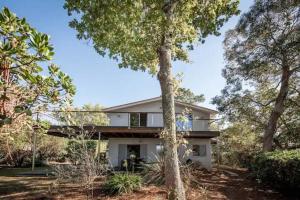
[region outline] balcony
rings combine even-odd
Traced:
[[[59,112],[44,113],[39,116],[40,119],[46,121],[50,124],[50,128],[48,132],[53,135],[61,134],[59,133],[62,129],[66,130],[71,128],[77,132],[82,129],[92,132],[99,133],[108,137],[112,135],[119,136],[124,136],[129,134],[133,137],[141,136],[146,137],[153,136],[154,133],[157,138],[163,127],[163,114],[156,112],[139,113],[137,112],[111,112],[89,111],[79,111],[63,112],[59,111]],[[177,132],[183,132],[187,135],[206,136],[217,136],[219,133],[213,119],[198,119],[191,115],[185,117],[178,113],[176,115],[176,122]]]

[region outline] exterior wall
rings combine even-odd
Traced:
[[[129,122],[129,113],[108,113],[107,115],[109,119],[109,125],[112,126],[128,126]]]
[[[161,143],[161,140],[157,138],[110,138],[108,142],[108,158],[110,163],[113,167],[117,167],[119,162],[118,160],[118,156],[119,144],[127,144],[125,145],[132,144],[147,144],[147,157],[145,161],[148,162],[154,162],[156,157],[156,145]],[[127,152],[125,154],[127,157]]]
[[[147,103],[140,105],[134,106],[122,109],[119,109],[113,112],[121,112],[119,113],[108,113],[108,116],[110,120],[110,126],[129,126],[129,113],[132,112],[144,112],[148,113],[147,116],[147,127],[163,127],[162,105],[160,101],[155,102]],[[192,131],[205,131],[209,130],[209,125],[208,120],[204,120],[210,118],[210,114],[205,112],[201,112],[197,110],[192,110],[193,120],[193,124]],[[178,113],[182,113],[185,108],[185,107],[180,105],[176,105],[175,108],[175,112]],[[201,119],[203,120],[198,120]]]
[[[123,145],[134,144],[147,145],[147,156],[145,161],[148,162],[155,162],[158,155],[156,151],[156,145],[162,144],[162,140],[157,138],[110,138],[108,142],[108,158],[110,163],[113,167],[117,167],[119,163],[118,157],[119,149],[119,144]],[[210,139],[199,139],[194,138],[192,139],[187,139],[188,143],[186,146],[180,146],[178,152],[179,150],[179,158],[184,162],[189,159],[193,161],[197,161],[201,162],[202,165],[209,170],[210,170],[212,166],[211,161],[211,146]],[[197,156],[193,156],[192,151],[192,145],[194,145],[195,144],[200,144],[198,145],[205,144],[206,146],[206,156],[204,157]],[[126,153],[127,155],[127,150]]]

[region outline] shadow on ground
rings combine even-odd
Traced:
[[[244,169],[234,169],[223,166],[218,169],[214,168],[211,172],[206,172],[200,171],[195,173],[196,181],[192,186],[188,188],[186,192],[189,200],[204,200],[206,199],[221,200],[288,200],[286,199],[296,200],[296,197],[288,198],[268,187],[261,187],[254,181],[249,178],[249,173]],[[74,200],[81,199],[87,199],[85,189],[77,184],[69,184],[54,185],[54,177],[20,177],[11,171],[5,176],[5,169],[0,169],[0,199],[15,199],[19,200],[42,199],[70,199]],[[126,194],[114,197],[105,195],[102,189],[103,179],[97,181],[94,186],[93,195],[93,199],[110,200],[163,200],[167,198],[167,193],[164,187],[148,186],[143,188],[139,191],[137,191],[132,194]],[[91,192],[89,192],[90,198],[91,196]]]

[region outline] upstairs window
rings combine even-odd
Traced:
[[[140,113],[140,126],[142,127],[146,127],[147,125],[147,113]]]
[[[192,149],[193,156],[197,156],[204,157],[206,156],[206,145],[194,145],[193,144]]]
[[[191,131],[193,126],[193,118],[191,114],[184,115],[180,114],[176,114],[176,125],[177,131]]]
[[[130,126],[133,127],[138,127],[139,125],[139,113],[130,113]]]
[[[130,126],[133,127],[146,127],[147,125],[147,113],[130,113]]]

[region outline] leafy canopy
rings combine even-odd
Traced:
[[[190,89],[179,87],[176,92],[175,99],[182,102],[191,104],[195,104],[203,102],[205,99],[204,95],[203,94],[197,95],[193,93]]]
[[[117,1],[117,0],[106,1],[90,0],[66,0],[64,8],[68,10],[69,15],[73,15],[74,19],[70,22],[70,26],[78,31],[77,35],[79,39],[92,39],[94,47],[99,54],[103,56],[107,54],[111,58],[115,59],[119,63],[119,67],[129,67],[134,70],[150,71],[153,75],[157,72],[158,60],[157,51],[160,46],[165,33],[171,30],[172,38],[172,59],[177,60],[188,61],[188,50],[193,50],[193,44],[198,41],[202,41],[209,34],[219,35],[219,29],[233,14],[237,14],[238,0],[223,0],[205,1],[199,0],[177,1],[177,5],[174,11],[174,19],[171,24],[167,24],[167,20],[164,13],[165,2],[160,0]]]
[[[259,0],[252,6],[250,10],[241,17],[239,22],[235,28],[227,32],[224,42],[225,52],[225,56],[227,63],[223,72],[223,76],[226,80],[226,85],[222,91],[221,95],[214,98],[213,102],[217,105],[219,110],[232,122],[244,122],[246,121],[256,128],[256,133],[261,133],[265,127],[276,100],[282,80],[281,79],[283,68],[288,67],[289,79],[288,93],[285,100],[284,105],[285,109],[279,120],[275,137],[284,145],[293,144],[299,140],[299,108],[300,80],[299,75],[300,69],[299,65],[300,45],[299,41],[300,13],[299,1]]]
[[[99,104],[95,104],[95,105],[90,104],[86,104],[79,108],[69,108],[65,110],[62,112],[57,112],[54,117],[59,121],[65,123],[69,125],[76,125],[80,126],[85,125],[90,125],[105,126],[109,124],[109,119],[107,115],[105,113],[101,112],[103,108],[104,107]]]
[[[7,8],[4,8],[0,13],[0,98],[1,106],[0,126],[7,123],[10,123],[13,118],[25,113],[30,115],[34,109],[36,110],[45,108],[49,105],[64,105],[70,103],[75,92],[75,88],[69,76],[64,73],[54,64],[49,64],[47,71],[44,66],[52,59],[54,52],[52,45],[49,42],[49,36],[39,32],[33,28],[26,22],[25,18],[22,19],[18,17]]]

